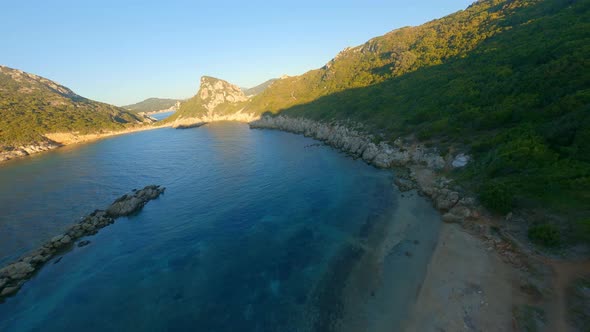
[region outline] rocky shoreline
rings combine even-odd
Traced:
[[[160,126],[153,126],[148,124],[148,125],[130,128],[118,131],[113,131],[91,134],[80,134],[68,132],[62,133],[51,133],[45,134],[45,140],[41,142],[29,145],[16,147],[0,147],[0,163],[15,159],[26,157],[35,154],[59,148],[68,145],[88,142],[108,137],[113,136],[166,127],[166,125]]]
[[[16,294],[23,284],[28,280],[48,261],[55,256],[71,248],[78,239],[86,236],[95,234],[101,229],[113,223],[117,218],[130,215],[141,210],[145,204],[151,200],[158,198],[165,190],[165,188],[157,185],[148,185],[142,189],[133,191],[117,199],[105,210],[96,210],[87,216],[83,217],[81,221],[73,225],[64,233],[56,236],[42,245],[41,247],[25,255],[16,261],[0,269],[0,303],[5,298]],[[88,240],[82,240],[76,244],[81,247],[90,244]]]
[[[4,150],[0,150],[0,163],[6,161],[17,158],[25,157],[37,153],[47,151],[63,146],[62,144],[49,140],[36,144],[33,144],[24,146],[5,148]]]
[[[419,143],[398,139],[391,144],[384,142],[377,143],[373,136],[351,128],[360,126],[323,123],[307,119],[281,116],[272,117],[266,116],[250,123],[251,129],[272,129],[290,132],[311,137],[376,167],[396,170],[395,184],[402,192],[416,190],[419,194],[431,199],[434,207],[440,212],[443,224],[433,259],[428,267],[427,276],[417,294],[417,301],[405,327],[407,331],[434,330],[454,330],[467,326],[471,330],[501,330],[505,327],[521,328],[526,322],[521,322],[515,313],[541,303],[545,308],[552,299],[546,298],[542,301],[523,290],[531,289],[547,289],[548,272],[543,263],[528,254],[526,249],[499,226],[504,224],[504,217],[490,214],[469,194],[442,173],[446,170],[466,166],[471,157],[463,153],[442,156],[436,148],[429,148]],[[436,320],[424,318],[434,316],[446,307],[445,314]],[[497,279],[490,276],[494,271],[504,271]],[[463,257],[463,253],[471,253],[470,257]],[[534,275],[532,270],[545,276]],[[505,297],[493,296],[502,293]],[[472,294],[472,289],[478,290]]]
[[[369,164],[379,168],[390,168],[405,167],[409,169],[409,173],[404,177],[398,177],[396,183],[402,191],[416,188],[423,194],[431,198],[435,207],[443,213],[443,220],[450,222],[461,222],[465,219],[480,216],[479,208],[474,197],[468,197],[458,190],[451,189],[451,180],[441,176],[436,176],[434,173],[445,168],[462,167],[468,162],[461,163],[458,167],[457,158],[463,161],[470,159],[465,154],[459,153],[455,156],[442,157],[436,148],[428,148],[422,144],[406,142],[401,138],[394,141],[392,146],[385,142],[375,143],[372,136],[339,124],[332,125],[301,118],[291,118],[283,116],[272,117],[266,116],[248,124],[254,129],[275,129],[300,134],[317,139],[356,158],[360,158]]]

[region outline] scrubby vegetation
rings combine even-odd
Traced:
[[[106,129],[121,129],[130,124],[142,122],[144,118],[114,106],[94,101],[78,96],[70,90],[51,81],[28,73],[0,66],[0,151],[8,147],[35,143],[43,140],[43,135],[52,132],[68,132],[91,133]]]
[[[528,231],[528,236],[530,240],[537,244],[547,247],[555,247],[561,244],[560,234],[557,228],[551,224],[545,223],[530,227]]]
[[[329,121],[350,119],[361,122],[387,139],[410,135],[437,145],[443,150],[451,146],[469,151],[475,158],[466,170],[455,175],[479,195],[491,210],[504,213],[515,207],[540,208],[564,215],[572,222],[590,217],[590,95],[590,1],[552,0],[483,0],[475,3],[467,9],[421,26],[404,28],[374,39],[361,46],[345,50],[326,66],[299,76],[280,80],[254,98],[245,111],[269,112]]]
[[[149,98],[145,100],[138,103],[133,104],[124,106],[121,108],[135,112],[153,112],[167,109],[175,105],[175,104],[181,100],[175,99],[153,98]]]

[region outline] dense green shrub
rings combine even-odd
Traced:
[[[544,223],[546,224],[542,224],[531,226],[528,231],[528,236],[531,241],[537,244],[548,247],[554,247],[560,245],[561,241],[560,231],[552,224]]]
[[[580,240],[589,244],[590,244],[590,219],[585,219],[577,222],[576,227],[576,234],[579,240]]]
[[[490,183],[485,185],[484,185],[480,192],[480,200],[482,204],[492,211],[504,214],[508,213],[512,209],[513,197],[512,191],[506,185],[498,183]]]

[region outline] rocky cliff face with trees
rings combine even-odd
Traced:
[[[188,126],[199,123],[216,121],[229,120],[240,121],[245,122],[254,120],[257,117],[252,113],[241,112],[249,99],[239,87],[223,80],[207,76],[203,76],[200,81],[200,88],[196,95],[185,102],[181,103],[179,110],[163,122],[172,123],[174,127],[183,126]]]

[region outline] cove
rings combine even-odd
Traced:
[[[141,213],[121,220],[88,238],[92,244],[66,253],[55,265],[50,262],[17,293],[0,305],[0,331],[58,331],[80,329],[86,331],[324,331],[393,330],[402,325],[406,309],[415,297],[437,238],[440,217],[427,200],[413,193],[401,194],[393,185],[392,171],[376,169],[305,137],[277,131],[253,130],[240,123],[214,123],[196,129],[180,130],[166,128],[109,138],[85,145],[67,147],[25,159],[12,161],[0,166],[0,203],[4,212],[0,217],[0,258],[4,263],[28,251],[94,209],[106,205],[121,194],[153,182],[167,187],[166,194],[147,205]]]

